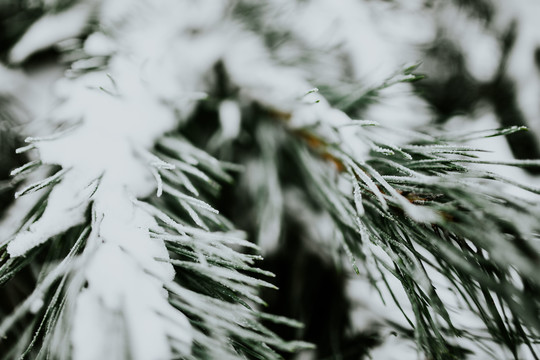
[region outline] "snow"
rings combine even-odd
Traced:
[[[220,142],[225,142],[233,140],[237,138],[240,133],[241,125],[241,110],[238,103],[234,101],[229,100],[225,100],[220,104],[219,109],[219,118],[221,130],[221,137]]]
[[[80,296],[74,323],[73,342],[75,359],[115,358],[114,352],[108,352],[107,339],[100,346],[98,333],[107,333],[107,323],[95,320],[103,317],[102,313],[123,313],[128,326],[129,340],[137,360],[170,358],[168,336],[180,337],[185,349],[189,349],[191,341],[188,320],[177,313],[175,326],[165,325],[160,313],[171,313],[161,278],[171,282],[175,274],[170,264],[155,262],[155,258],[169,258],[163,243],[149,238],[148,227],[157,226],[151,216],[134,207],[131,198],[147,196],[155,187],[148,164],[135,150],[140,147],[150,149],[159,135],[174,127],[175,119],[165,107],[154,101],[151,94],[139,84],[128,81],[124,74],[112,67],[121,98],[98,90],[99,86],[111,86],[108,78],[102,73],[92,74],[73,81],[69,98],[57,112],[63,116],[74,118],[84,116],[82,124],[62,137],[35,142],[43,162],[47,164],[57,164],[69,170],[50,194],[47,207],[42,217],[8,244],[10,256],[23,256],[27,251],[86,219],[85,213],[89,202],[89,186],[101,176],[99,187],[93,197],[93,210],[102,216],[97,247],[85,271],[89,286]],[[121,62],[123,71],[133,70],[127,62]]]
[[[479,110],[474,120],[464,117],[456,116],[449,120],[445,126],[445,131],[450,132],[461,132],[464,128],[471,132],[499,128],[500,126],[494,114],[491,109]],[[485,152],[479,153],[479,159],[483,160],[500,161],[510,161],[514,158],[509,145],[505,137],[500,136],[498,137],[482,138],[469,141],[465,145],[485,150]],[[509,178],[518,183],[539,187],[540,185],[540,179],[529,174],[519,167],[506,166],[483,164],[473,164],[474,168],[482,169],[500,175],[505,178]],[[508,194],[526,199],[539,198],[539,196],[515,186],[499,184],[501,190]]]
[[[71,340],[75,345],[73,349],[73,359],[86,360],[102,359],[106,360],[121,357],[117,349],[121,348],[122,343],[116,339],[115,332],[109,331],[102,331],[103,328],[116,329],[111,323],[114,318],[111,317],[112,314],[105,311],[101,305],[99,298],[85,290],[78,295],[76,306],[76,321],[71,333]],[[76,344],[89,344],[86,348]],[[79,323],[84,324],[85,327],[78,326]],[[113,347],[112,341],[116,342]],[[119,329],[119,332],[124,329]]]
[[[168,336],[180,341],[183,353],[189,353],[193,340],[189,320],[169,305],[164,286],[175,278],[171,264],[154,260],[169,258],[163,241],[149,236],[149,229],[157,227],[155,220],[134,199],[147,197],[156,191],[156,161],[145,156],[160,136],[176,127],[194,108],[194,100],[204,96],[209,84],[208,76],[217,62],[222,59],[232,83],[240,88],[240,97],[290,116],[287,125],[295,130],[321,124],[322,132],[332,127],[347,152],[357,159],[364,159],[370,148],[360,141],[345,113],[332,107],[313,87],[312,81],[346,75],[368,87],[383,81],[403,63],[417,59],[409,44],[424,44],[435,37],[433,20],[404,16],[417,10],[420,2],[408,2],[396,11],[383,4],[362,5],[355,0],[344,0],[339,7],[331,0],[317,0],[295,4],[285,0],[273,0],[272,5],[283,13],[271,20],[292,33],[306,48],[269,51],[259,36],[230,20],[226,2],[204,1],[193,2],[166,0],[160,2],[102,1],[98,13],[106,35],[98,32],[88,36],[83,48],[91,56],[112,56],[108,69],[61,82],[55,91],[66,100],[52,115],[58,120],[81,121],[78,127],[58,138],[34,141],[43,163],[60,165],[68,171],[51,193],[43,216],[9,242],[8,251],[11,256],[22,256],[51,237],[85,221],[89,203],[99,220],[84,255],[84,273],[89,285],[78,295],[72,340],[75,359],[117,359],[122,343],[128,344],[135,360],[171,358]],[[269,180],[270,201],[261,221],[260,245],[265,252],[276,250],[283,208],[304,224],[311,239],[328,246],[325,240],[336,237],[332,219],[326,214],[298,211],[307,207],[304,199],[281,193],[276,174],[254,165],[248,165],[248,175],[256,186]],[[56,15],[48,15],[33,25],[10,54],[11,62],[18,63],[61,40],[80,34],[98,2],[87,1]],[[467,69],[479,81],[490,81],[495,74],[500,56],[496,39],[488,35],[482,27],[457,14],[443,13],[442,18],[459,23],[446,26],[457,30],[451,36],[462,41]],[[381,102],[370,106],[366,114],[391,126],[417,127],[428,122],[430,114],[425,103],[412,94],[409,83],[382,90]],[[536,7],[526,17],[509,70],[523,88],[519,101],[531,119],[538,114],[538,82],[530,80],[535,68],[531,58],[525,63],[522,54],[537,46],[540,41],[534,27],[538,12]],[[363,330],[378,324],[379,315],[405,325],[402,315],[383,306],[365,283],[359,286],[350,283],[349,294],[370,309],[357,310],[353,327]],[[242,118],[240,102],[225,100],[219,106],[220,142],[230,141],[239,136]],[[418,358],[414,347],[400,339],[389,336],[389,340],[371,353],[373,359]],[[279,64],[279,59],[294,59],[305,50],[330,50],[315,65],[300,69]],[[419,221],[433,221],[432,214],[405,202],[410,216]],[[346,179],[339,177],[345,191],[354,192],[358,213],[363,212],[359,191]],[[173,193],[193,205],[215,212],[204,203],[164,187],[164,191]],[[127,331],[127,339],[111,337],[110,327]],[[428,292],[429,279],[419,271],[417,280]],[[31,305],[31,311],[36,313],[44,304],[38,297]],[[86,67],[93,59],[74,63],[73,68]],[[90,186],[99,178],[99,189],[91,196]],[[335,59],[343,62],[350,73],[343,74]],[[466,318],[459,318],[467,328],[477,324]],[[393,289],[401,288],[396,279],[390,279]],[[396,290],[403,305],[407,303],[405,295]],[[517,170],[511,177],[528,179]],[[229,272],[216,272],[221,277],[232,278]],[[443,298],[451,303],[453,294],[444,293]],[[13,73],[8,73],[16,86],[19,80]],[[180,121],[170,108],[177,110]],[[162,189],[158,178],[158,195]]]
[[[96,32],[88,36],[84,43],[84,49],[85,53],[91,56],[108,56],[113,54],[116,49],[116,45],[111,38],[100,32]]]
[[[9,59],[11,63],[20,63],[36,52],[48,48],[62,40],[78,36],[84,30],[97,2],[88,0],[77,4],[60,13],[45,15],[31,26],[24,35],[12,49],[9,55]]]
[[[537,19],[540,15],[540,6],[538,2],[527,0],[519,0],[509,4],[503,1],[497,1],[500,7],[497,20],[503,25],[507,25],[516,19],[517,31],[517,36],[508,63],[508,72],[516,82],[515,89],[517,93],[518,106],[525,116],[531,129],[535,132],[537,137],[540,137],[540,106],[538,102],[540,95],[540,75],[538,71],[538,66],[535,62],[535,52],[540,46],[540,31],[538,31]]]
[[[233,38],[233,42],[224,55],[225,67],[233,82],[240,86],[243,95],[262,104],[267,107],[285,112],[291,112],[295,107],[300,96],[313,87],[303,78],[298,70],[286,67],[281,67],[271,61],[270,56],[260,39],[249,33],[236,33]]]
[[[254,219],[259,225],[257,236],[257,242],[263,255],[266,256],[274,252],[278,249],[279,241],[281,237],[281,231],[283,215],[283,204],[284,198],[276,169],[276,164],[274,161],[275,149],[264,149],[266,161],[262,161],[255,159],[246,162],[243,181],[240,185],[245,188],[252,198],[257,199],[258,213],[258,217]]]
[[[465,65],[470,74],[476,79],[481,82],[488,82],[492,80],[499,69],[502,54],[501,53],[500,39],[492,34],[483,22],[470,17],[466,12],[453,6],[444,5],[437,13],[438,24],[443,27],[445,36],[452,40],[454,44],[459,47],[464,56]]]
[[[108,241],[98,247],[85,271],[89,286],[78,298],[73,333],[74,359],[113,359],[103,346],[106,340],[97,341],[93,334],[108,333],[103,323],[94,321],[104,314],[121,313],[125,321],[133,359],[166,359],[171,357],[167,337],[172,337],[183,342],[187,351],[192,341],[189,321],[182,314],[173,310],[167,299],[167,295],[160,280],[146,273],[152,271],[169,273],[168,279],[172,281],[172,269],[169,264],[154,262],[152,255],[168,256],[158,248],[154,248],[154,254],[146,252],[151,249],[147,231],[133,231],[131,223],[124,228],[116,223],[112,225],[107,225],[105,216],[102,226],[112,226],[117,229],[102,229],[101,238]],[[132,230],[132,234],[127,233],[122,237],[110,238],[117,235],[108,231]],[[175,314],[166,321],[163,316]],[[114,240],[123,240],[123,247]]]
[[[434,27],[429,17],[424,16],[408,2],[394,6],[384,6],[371,2],[358,2],[353,0],[341,1],[339,7],[331,0],[319,0],[294,4],[283,0],[274,1],[276,14],[268,17],[273,22],[266,26],[290,30],[309,50],[314,50],[319,54],[323,61],[333,57],[337,54],[344,55],[352,68],[352,74],[347,74],[357,80],[361,80],[363,84],[371,85],[381,83],[403,63],[412,60],[417,60],[418,54],[411,50],[411,44],[418,44],[429,41],[435,34]],[[414,26],[408,28],[384,26],[391,23],[407,22],[416,11]],[[317,74],[317,78],[331,72],[337,62],[330,62],[320,68],[321,74]]]
[[[24,74],[20,71],[15,70],[8,68],[0,62],[0,94],[11,94],[16,93],[19,88],[23,85],[24,81]]]
[[[155,191],[156,185],[152,173],[156,160],[145,156],[159,137],[176,126],[178,121],[174,113],[162,100],[182,98],[191,106],[202,83],[200,79],[216,61],[196,60],[182,64],[195,71],[186,71],[177,61],[184,50],[181,46],[169,55],[155,57],[156,61],[148,61],[148,54],[165,54],[169,49],[166,39],[156,44],[154,38],[160,39],[176,25],[169,21],[162,27],[159,21],[132,34],[140,36],[144,31],[147,42],[129,36],[110,61],[108,69],[86,74],[71,80],[64,79],[55,89],[64,102],[52,114],[52,118],[80,122],[61,136],[29,139],[38,150],[42,163],[59,165],[67,171],[51,193],[43,216],[9,242],[8,251],[11,256],[23,256],[26,252],[71,227],[86,221],[87,209],[92,199],[92,211],[100,221],[93,224],[94,231],[83,256],[85,260],[84,273],[89,285],[78,295],[71,337],[75,359],[115,359],[120,356],[118,342],[129,344],[133,358],[143,360],[159,360],[172,357],[169,337],[187,354],[191,351],[192,332],[188,319],[169,304],[164,284],[173,280],[175,271],[168,262],[157,262],[155,258],[168,259],[168,253],[163,242],[149,237],[149,228],[157,228],[154,218],[134,204],[132,199],[146,197]],[[94,34],[87,40],[85,47],[90,53],[104,55],[116,50],[106,37]],[[30,40],[47,44],[30,31],[14,53],[15,58],[21,60],[37,48]],[[110,329],[126,326],[127,338],[109,337]],[[44,25],[50,29],[51,41],[59,39],[44,18]],[[203,45],[210,49],[216,40],[212,40]],[[229,120],[236,115],[229,109]],[[40,304],[36,301],[32,308],[37,310]],[[94,194],[97,178],[100,183]]]
[[[35,314],[43,307],[44,303],[43,298],[40,297],[40,298],[35,299],[31,304],[29,309],[32,314]]]
[[[72,227],[83,222],[85,219],[84,213],[86,208],[84,205],[86,199],[81,199],[79,191],[81,184],[81,179],[75,174],[70,174],[69,172],[64,175],[64,180],[53,189],[48,199],[48,205],[40,219],[32,224],[29,229],[21,232],[8,244],[8,252],[12,257],[21,256],[31,249],[43,243],[53,236],[63,232]]]
[[[134,66],[126,61],[120,60],[111,66],[111,71],[118,80],[118,91],[122,97],[116,97],[99,90],[99,87],[112,87],[111,82],[105,73],[92,73],[72,81],[69,99],[57,111],[56,116],[60,118],[83,119],[82,124],[58,139],[35,141],[43,164],[57,164],[69,170],[62,181],[52,192],[44,215],[26,231],[17,236],[9,245],[8,250],[12,256],[20,256],[30,249],[42,243],[52,236],[84,221],[87,199],[81,198],[84,194],[83,189],[103,174],[100,185],[106,191],[115,192],[126,187],[135,197],[144,197],[153,191],[155,186],[151,173],[147,165],[136,156],[134,147],[151,148],[158,137],[175,125],[174,115],[162,104],[156,103],[140,83],[134,82],[129,75]]]
[[[413,129],[418,128],[430,122],[432,118],[432,114],[426,102],[414,94],[409,83],[402,83],[393,85],[380,91],[380,96],[377,102],[369,106],[364,115],[366,119],[373,119],[390,128],[398,128]],[[393,139],[387,141],[395,141]]]
[[[131,198],[148,196],[156,188],[146,159],[139,155],[138,148],[150,149],[158,137],[173,127],[176,121],[171,113],[165,106],[154,100],[155,96],[137,81],[130,81],[129,71],[135,70],[131,63],[120,59],[111,65],[111,72],[119,97],[98,90],[99,86],[113,86],[105,74],[101,73],[82,78],[72,91],[70,98],[59,111],[63,113],[78,113],[85,118],[83,124],[62,138],[55,141],[39,143],[38,147],[43,161],[47,163],[57,163],[76,172],[88,183],[102,175],[98,190],[94,195],[94,211],[102,216],[97,247],[85,271],[88,282],[88,288],[78,303],[73,340],[75,359],[108,358],[107,353],[94,353],[104,348],[88,340],[93,333],[106,332],[103,323],[95,323],[87,314],[92,311],[119,312],[125,317],[131,346],[135,359],[161,359],[170,357],[170,348],[166,336],[184,336],[183,342],[190,345],[189,326],[186,318],[173,335],[158,313],[161,309],[170,307],[161,279],[173,280],[174,272],[170,264],[155,262],[156,257],[167,259],[168,254],[163,243],[150,239],[148,229],[156,225],[152,217],[133,205]],[[69,147],[80,151],[66,152]],[[96,306],[90,299],[101,304]]]

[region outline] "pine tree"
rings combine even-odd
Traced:
[[[411,19],[413,5],[399,4],[392,8],[361,1],[320,1],[110,0],[27,0],[3,3],[2,58],[8,66],[0,75],[18,85],[18,90],[2,90],[6,95],[0,103],[2,170],[10,173],[0,184],[0,192],[16,199],[4,212],[0,244],[0,284],[4,295],[0,310],[0,356],[7,359],[276,359],[297,353],[348,358],[342,343],[325,348],[316,336],[307,336],[293,314],[275,314],[265,300],[281,294],[274,284],[299,274],[273,274],[262,259],[284,251],[291,261],[301,261],[307,252],[318,252],[344,278],[355,278],[371,287],[372,301],[402,312],[401,321],[381,313],[370,334],[362,334],[353,356],[369,355],[370,347],[393,337],[413,340],[419,357],[432,359],[499,358],[538,357],[540,318],[539,235],[540,189],[494,170],[492,166],[538,168],[540,160],[488,160],[471,141],[523,132],[523,124],[493,130],[445,132],[431,124],[427,104],[412,91],[424,87],[418,63],[402,64],[419,54],[411,50],[421,41],[416,34],[403,35],[398,44],[383,36],[370,15],[386,12],[386,19]],[[35,98],[47,98],[47,83],[32,67],[51,62],[63,75],[55,84],[53,110],[31,109]],[[345,332],[348,324],[329,309],[317,314]],[[289,234],[308,239],[290,248]],[[444,14],[445,5],[431,6],[433,14]],[[36,119],[25,124],[25,105]],[[306,277],[316,276],[320,264],[310,267]],[[398,108],[387,120],[385,109]]]

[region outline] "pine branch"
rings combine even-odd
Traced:
[[[453,359],[468,352],[465,339],[491,350],[492,342],[503,345],[517,358],[525,345],[534,358],[539,337],[538,221],[539,203],[507,193],[507,184],[537,194],[539,189],[479,168],[474,165],[539,166],[539,160],[483,161],[480,150],[459,143],[474,137],[507,134],[518,129],[496,129],[493,133],[457,135],[450,139],[387,128],[373,121],[353,120],[355,114],[367,110],[384,91],[418,79],[412,66],[389,77],[386,70],[397,67],[392,55],[400,51],[385,42],[375,54],[365,52],[355,37],[381,39],[369,24],[373,22],[366,8],[353,1],[339,7],[327,0],[321,8],[297,1],[281,18],[283,2],[275,0],[263,5],[248,1],[191,3],[165,0],[160,5],[147,0],[119,10],[115,2],[87,3],[56,1],[43,18],[32,25],[10,52],[11,62],[22,63],[36,52],[57,45],[70,68],[58,88],[63,102],[51,116],[59,131],[47,137],[30,137],[19,152],[27,151],[32,160],[11,173],[20,180],[36,169],[48,169],[49,176],[18,190],[17,197],[33,193],[42,194],[12,237],[0,243],[0,285],[13,280],[23,268],[37,272],[36,288],[0,325],[0,336],[8,358],[22,357],[71,359],[122,358],[148,359],[179,358],[193,359],[280,358],[280,352],[294,352],[311,346],[302,342],[288,342],[261,324],[263,320],[299,327],[294,321],[261,313],[263,302],[256,290],[274,287],[267,279],[273,275],[258,268],[258,248],[212,205],[223,184],[234,182],[239,166],[220,161],[186,139],[178,128],[196,115],[197,100],[213,93],[222,128],[207,149],[243,158],[248,177],[260,171],[246,195],[255,198],[257,233],[263,251],[271,251],[279,241],[284,211],[285,172],[333,222],[335,238],[354,270],[369,280],[380,294],[388,293],[412,329],[420,352],[433,359]],[[304,25],[316,19],[322,31],[340,23],[334,38],[319,46]],[[448,302],[448,293],[483,322],[484,329],[471,329],[459,322],[459,307]],[[250,157],[235,154],[234,143],[247,133],[253,137],[256,150]],[[398,279],[409,303],[403,303],[390,279]],[[366,67],[389,58],[379,73],[366,73]],[[230,85],[212,77],[218,67]],[[56,29],[41,40],[42,28]],[[347,67],[334,65],[349,58]]]
[[[426,353],[435,358],[451,357],[454,350],[453,342],[460,338],[482,339],[454,325],[447,307],[439,296],[427,270],[440,273],[483,321],[492,339],[506,346],[517,359],[521,345],[527,346],[536,357],[538,302],[534,301],[538,280],[535,270],[538,227],[536,219],[539,204],[501,193],[501,186],[488,180],[507,183],[538,193],[537,189],[496,175],[471,168],[467,163],[486,163],[519,166],[539,166],[539,160],[496,162],[475,159],[477,150],[453,145],[421,134],[415,135],[417,143],[402,147],[383,140],[390,130],[376,131],[371,128],[372,122],[359,123],[371,127],[354,132],[349,129],[353,123],[347,115],[332,108],[320,97],[314,101],[303,98],[281,102],[259,97],[257,91],[249,91],[253,99],[269,109],[269,115],[286,124],[295,136],[282,142],[288,145],[298,167],[303,170],[305,185],[317,202],[333,216],[343,235],[345,252],[362,260],[374,259],[376,268],[368,270],[370,279],[376,278],[373,272],[394,276],[401,281],[415,316],[411,320],[417,342]],[[303,82],[289,73],[287,85],[267,83],[257,85],[263,88],[272,88],[275,94],[281,86],[295,89]],[[231,78],[244,86],[254,86],[245,81],[250,78],[244,74],[240,80],[232,70]],[[332,164],[333,170],[309,154],[313,150]],[[267,62],[259,60],[252,71],[266,72]],[[338,185],[342,179],[350,184],[350,193],[344,193]],[[411,133],[398,141],[403,144],[411,141]],[[274,131],[273,137],[280,138],[280,131]],[[508,129],[500,132],[512,132],[516,129]],[[519,219],[511,224],[507,219]]]
[[[492,337],[509,348],[516,357],[519,345],[526,344],[535,355],[533,344],[538,341],[538,303],[535,295],[538,290],[537,259],[538,226],[537,221],[538,203],[503,194],[500,186],[490,180],[495,178],[494,174],[473,169],[461,163],[482,162],[469,159],[475,154],[475,150],[448,145],[435,139],[422,145],[391,147],[384,143],[374,141],[369,155],[363,161],[351,156],[341,141],[326,142],[320,138],[329,133],[327,127],[317,126],[309,131],[302,130],[301,142],[290,140],[295,144],[290,153],[297,157],[296,163],[302,167],[305,181],[312,195],[334,218],[344,235],[346,245],[364,264],[367,259],[374,259],[378,270],[367,268],[369,272],[380,271],[396,277],[401,281],[413,308],[417,342],[434,358],[445,358],[452,353],[449,341],[453,337],[468,337],[465,329],[455,328],[451,316],[436,289],[440,286],[431,279],[434,271],[443,275],[463,298],[471,309],[481,317]],[[368,144],[383,133],[371,128],[358,128],[357,133]],[[343,177],[351,182],[352,191],[344,194],[329,177]],[[538,161],[512,161],[501,164],[518,166],[539,165]],[[335,171],[312,155],[328,158]],[[331,127],[334,134],[340,134],[340,127]],[[522,186],[526,189],[538,193],[538,189]],[[373,245],[385,251],[383,255]]]
[[[47,192],[28,216],[20,231],[3,246],[3,262],[0,268],[2,282],[9,280],[23,267],[31,265],[44,256],[35,290],[0,326],[10,357],[61,358],[93,359],[98,358],[236,358],[244,356],[268,359],[281,357],[276,351],[294,351],[310,346],[300,342],[287,342],[258,323],[262,319],[299,326],[296,322],[261,314],[252,304],[265,305],[256,292],[257,287],[273,285],[246,274],[270,275],[254,266],[258,257],[233,250],[233,246],[257,249],[208,203],[206,192],[214,193],[220,181],[230,181],[230,165],[222,163],[178,137],[170,136],[160,141],[153,154],[154,143],[189,115],[198,83],[162,81],[175,72],[178,53],[169,55],[170,65],[163,69],[160,57],[149,63],[144,59],[148,50],[135,39],[124,43],[129,49],[120,51],[116,45],[133,30],[128,23],[124,28],[114,28],[113,37],[101,40],[114,44],[105,58],[106,66],[95,67],[92,55],[74,63],[63,93],[64,101],[52,116],[58,121],[68,118],[68,130],[48,137],[26,138],[29,145],[20,151],[38,150],[40,159],[14,171],[19,177],[39,165],[60,165],[61,169],[47,178],[18,191],[18,197],[41,190]],[[35,23],[12,51],[13,61],[21,61],[44,45],[34,43],[37,30],[49,22],[77,15],[73,7]],[[144,31],[162,28],[161,10],[146,3],[137,14],[147,21],[145,10],[154,14]],[[28,313],[37,314],[18,337],[15,325],[23,324]],[[190,6],[172,3],[177,16]],[[142,82],[136,74],[144,62],[146,78]],[[65,34],[53,34],[51,42],[72,34],[73,28]],[[108,336],[118,330],[119,338]],[[175,110],[184,114],[176,119]]]

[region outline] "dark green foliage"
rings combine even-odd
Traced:
[[[482,319],[491,335],[496,341],[504,344],[517,356],[517,345],[538,341],[540,303],[534,294],[540,283],[537,270],[538,250],[533,244],[537,241],[539,226],[537,219],[538,205],[521,199],[505,196],[492,180],[507,181],[494,174],[470,168],[466,163],[475,161],[475,150],[465,146],[449,145],[442,141],[419,136],[416,144],[394,148],[385,143],[378,128],[358,128],[358,134],[368,142],[372,141],[374,150],[366,160],[353,159],[343,151],[340,144],[328,144],[323,141],[314,149],[300,142],[290,152],[298,156],[297,164],[304,169],[304,177],[310,193],[333,217],[343,232],[344,243],[362,263],[369,259],[375,259],[376,270],[368,267],[365,271],[391,275],[401,281],[415,316],[409,320],[415,331],[415,337],[426,352],[436,359],[453,358],[453,349],[448,340],[454,337],[475,337],[462,329],[454,328],[452,318],[431,279],[433,272],[438,272],[450,281],[453,288]],[[317,159],[317,154],[331,159],[338,169],[353,178],[355,189],[349,194],[343,194],[329,178],[328,165]],[[385,256],[373,251],[369,243],[385,251]],[[321,139],[324,135],[316,127],[312,134]],[[524,164],[539,166],[539,161]],[[530,284],[531,288],[523,288],[524,283]],[[524,187],[539,194],[537,189]]]

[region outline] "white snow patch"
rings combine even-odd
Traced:
[[[237,138],[240,133],[241,127],[241,110],[237,101],[225,100],[220,104],[219,109],[219,118],[221,130],[220,137],[220,142],[225,142],[233,140]]]
[[[93,56],[108,56],[113,54],[116,49],[116,45],[111,38],[100,32],[96,32],[88,36],[84,43],[84,50],[88,55]]]
[[[43,299],[44,298],[40,297],[36,299],[31,303],[29,311],[33,314],[35,314],[43,307],[44,303]]]
[[[364,115],[365,118],[374,119],[386,126],[392,128],[398,128],[413,129],[428,124],[432,117],[431,113],[426,102],[413,94],[412,88],[410,84],[400,83],[391,86],[381,91],[378,101],[368,107]]]
[[[504,136],[475,139],[467,142],[468,145],[474,148],[479,148],[486,151],[478,154],[480,160],[495,161],[512,161],[514,157],[508,142]],[[472,132],[485,130],[496,129],[500,127],[494,113],[490,111],[478,114],[474,120],[457,116],[449,120],[445,127],[445,131],[455,131],[460,132],[466,128]],[[518,183],[540,187],[540,178],[530,175],[524,170],[518,167],[486,164],[470,164],[476,168],[483,169],[510,179]],[[504,192],[513,196],[517,196],[526,199],[536,198],[540,199],[538,195],[511,185],[498,184]]]
[[[86,209],[87,199],[81,198],[81,191],[89,182],[85,184],[83,179],[75,173],[66,172],[61,183],[55,186],[48,198],[48,204],[42,216],[35,222],[28,229],[17,234],[15,238],[9,243],[7,249],[11,257],[21,256],[31,249],[43,243],[53,236],[63,232],[72,227],[83,222],[85,218],[84,213]]]
[[[95,8],[96,1],[81,2],[62,12],[54,14],[49,14],[44,16],[33,24],[26,32],[16,45],[14,46],[9,55],[9,59],[11,63],[20,63],[34,53],[47,48],[63,40],[77,36],[81,34]]]
[[[24,74],[21,71],[10,69],[6,67],[0,63],[0,94],[14,94],[24,84],[25,78]]]
[[[76,359],[90,359],[89,354],[94,358],[113,359],[98,349],[103,346],[91,340],[94,333],[107,333],[106,323],[96,322],[87,314],[96,312],[119,313],[124,319],[127,329],[128,342],[134,359],[147,360],[158,360],[171,358],[170,345],[167,338],[172,336],[181,343],[185,352],[189,353],[192,340],[191,328],[188,319],[168,303],[167,293],[163,287],[163,281],[173,281],[174,271],[170,263],[154,261],[157,258],[168,259],[168,254],[163,242],[149,238],[148,228],[157,226],[153,217],[133,205],[128,196],[122,192],[98,194],[96,198],[95,212],[103,214],[98,237],[94,240],[95,253],[90,254],[89,262],[85,269],[88,287],[79,297],[74,321],[75,327],[72,338]]]

